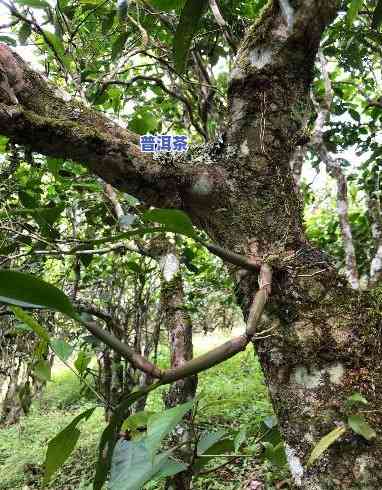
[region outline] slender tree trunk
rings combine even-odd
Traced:
[[[191,319],[186,309],[182,275],[180,264],[176,251],[176,247],[167,242],[165,242],[165,252],[161,258],[160,263],[162,271],[161,294],[161,305],[163,313],[164,324],[168,332],[170,349],[171,367],[177,368],[193,358],[192,328]],[[177,381],[172,384],[165,398],[166,407],[169,408],[191,400],[195,397],[197,385],[197,376],[192,376]],[[184,471],[166,480],[166,489],[181,490],[188,490],[191,486],[192,474],[188,471]],[[191,437],[189,421],[185,420],[178,428],[176,438],[187,445],[182,450],[185,461],[191,456]]]
[[[326,59],[321,51],[319,51],[319,58],[321,69],[321,73],[324,81],[325,89],[325,93],[321,102],[316,104],[318,115],[316,120],[312,142],[321,159],[325,163],[328,173],[336,180],[337,188],[337,211],[339,219],[341,234],[345,257],[345,273],[352,288],[359,289],[360,285],[355,251],[349,217],[349,211],[347,185],[347,179],[342,169],[340,160],[332,157],[329,152],[324,140],[324,136],[325,124],[329,121],[331,108],[333,97],[333,93]]]
[[[355,251],[349,217],[348,191],[347,186],[347,179],[342,169],[340,159],[332,157],[326,145],[324,137],[325,127],[330,118],[330,110],[332,105],[333,93],[326,59],[320,50],[318,58],[319,58],[321,70],[321,74],[324,82],[325,92],[320,102],[316,101],[313,96],[313,101],[317,111],[317,115],[311,138],[308,144],[303,148],[297,148],[292,158],[291,166],[295,182],[298,185],[301,176],[302,164],[307,151],[310,148],[317,153],[322,162],[324,163],[329,174],[335,179],[337,187],[337,212],[339,220],[341,236],[345,259],[345,273],[350,285],[354,289],[359,289],[360,285]]]
[[[371,261],[369,277],[369,287],[375,287],[382,279],[382,216],[380,199],[375,196],[367,196],[367,203],[371,225],[372,235],[375,247],[375,252]]]

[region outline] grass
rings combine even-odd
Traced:
[[[73,418],[94,405],[95,401],[83,398],[79,381],[69,370],[63,369],[55,373],[52,381],[47,387],[40,399],[34,401],[30,414],[22,418],[19,424],[0,430],[0,454],[1,490],[19,490],[30,488],[40,488],[41,473],[48,441],[67,425]],[[199,402],[196,422],[199,427],[212,429],[223,428],[229,431],[238,430],[245,425],[247,431],[246,444],[250,445],[255,439],[261,420],[272,412],[267,396],[260,367],[251,350],[247,351],[200,375],[198,388]],[[91,480],[96,458],[98,440],[105,425],[102,408],[98,408],[89,420],[80,425],[81,435],[77,448],[63,468],[55,477],[48,488],[58,490],[81,490],[86,488]],[[197,480],[194,487],[198,489],[236,489],[254,463],[252,458],[245,458],[233,468],[226,466],[219,472]],[[151,394],[148,400],[148,410],[159,411],[163,409],[162,395],[166,388],[162,387]],[[150,483],[146,488],[159,488]],[[199,348],[198,353],[204,350]]]

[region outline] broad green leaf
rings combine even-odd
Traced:
[[[175,62],[175,68],[178,73],[182,73],[185,68],[188,54],[192,40],[198,29],[201,18],[208,4],[208,0],[187,0],[187,1],[182,11],[178,25],[175,33],[173,45]]]
[[[215,455],[231,454],[234,450],[234,444],[233,439],[225,438],[220,440],[211,446],[203,453],[203,457],[196,458],[196,460],[192,467],[194,472],[197,473],[203,468],[212,460],[217,456]]]
[[[88,267],[91,263],[93,261],[93,257],[95,257],[91,254],[81,254],[79,257],[80,260],[82,264],[86,267]]]
[[[20,308],[14,305],[11,309],[17,318],[25,324],[29,326],[42,340],[49,342],[50,338],[48,331],[41,325],[30,315]]]
[[[20,5],[25,6],[41,9],[44,9],[49,7],[49,3],[44,0],[16,0],[16,3]]]
[[[0,135],[0,153],[4,153],[6,151],[9,139],[10,138],[8,138],[4,136]]]
[[[368,402],[360,393],[356,392],[347,398],[346,403],[349,405],[351,405],[359,403],[366,405],[368,404]]]
[[[137,441],[133,441],[119,440],[116,445],[113,454],[109,487],[110,490],[139,490],[163,468],[171,462],[166,453],[163,453],[151,458],[144,439]]]
[[[346,433],[347,429],[345,426],[339,426],[326,435],[322,438],[320,440],[315,446],[312,451],[308,460],[307,465],[309,467],[335,442],[343,435]]]
[[[158,126],[158,121],[151,112],[147,111],[137,110],[129,122],[128,126],[130,130],[142,135],[155,132]]]
[[[286,457],[285,450],[283,442],[279,442],[275,447],[272,443],[266,442],[262,444],[265,446],[264,459],[268,460],[272,465],[282,468],[287,462]]]
[[[247,427],[245,426],[243,426],[239,432],[237,434],[234,440],[234,447],[235,453],[237,452],[242,445],[245,440],[246,440],[247,436]]]
[[[128,37],[128,33],[126,32],[122,32],[117,38],[113,44],[111,50],[111,60],[113,61],[121,54],[123,50]]]
[[[94,481],[94,490],[101,490],[107,478],[111,465],[112,457],[115,445],[117,441],[117,437],[119,429],[125,418],[130,406],[139,399],[160,386],[160,382],[149,386],[130,395],[122,402],[118,406],[114,412],[107,427],[103,431],[99,445],[98,454],[98,458],[96,466],[96,473]]]
[[[359,113],[356,110],[352,109],[349,108],[348,111],[350,115],[355,121],[360,122],[360,118],[361,118]]]
[[[374,11],[372,22],[372,26],[374,29],[378,29],[380,26],[382,22],[382,0],[379,0]]]
[[[60,38],[53,33],[48,31],[44,31],[44,37],[49,44],[48,45],[49,47],[53,47],[54,48],[56,52],[60,57],[65,55],[64,54],[65,50],[64,51],[64,46]]]
[[[47,166],[50,172],[57,178],[59,175],[59,171],[61,167],[63,162],[62,159],[50,157],[49,156],[46,160]]]
[[[75,319],[78,319],[78,315],[74,309],[68,298],[61,290],[50,284],[29,274],[16,271],[6,270],[0,270],[0,302],[2,302],[24,307],[53,309]]]
[[[48,483],[52,476],[58,468],[62,466],[70,455],[75,447],[80,435],[80,431],[77,427],[78,423],[83,419],[88,420],[93,413],[96,407],[87,410],[78,416],[64,429],[56,436],[49,441],[44,465],[45,469],[44,478],[44,486]]]
[[[55,53],[58,57],[64,67],[69,71],[70,69],[70,59],[65,53],[65,49],[60,37],[44,29],[44,37],[43,35],[44,40],[49,47],[54,49]]]
[[[8,36],[2,35],[0,35],[0,42],[4,43],[13,47],[15,47],[17,46],[17,42],[12,38]]]
[[[50,345],[53,350],[58,357],[63,361],[67,361],[71,355],[74,349],[70,344],[61,339],[53,339],[50,341]]]
[[[155,209],[147,211],[143,215],[143,219],[146,221],[159,223],[165,226],[166,230],[175,233],[179,233],[191,237],[195,237],[196,234],[191,221],[187,214],[180,210],[174,209]]]
[[[38,377],[41,381],[50,381],[51,379],[51,367],[47,360],[39,360],[33,367],[33,372],[37,378]]]
[[[184,5],[186,0],[149,0],[149,3],[157,9],[162,11],[166,11],[177,10],[181,8],[183,8]]]
[[[13,214],[24,215],[28,215],[32,216],[39,225],[53,225],[60,215],[64,209],[66,205],[62,204],[61,205],[49,208],[50,207],[27,208],[12,210]],[[24,196],[29,194],[27,193],[22,193]]]
[[[150,417],[147,424],[147,437],[144,439],[151,458],[159,448],[163,439],[171,432],[182,419],[186,413],[192,409],[194,401],[191,401],[184,404],[182,404],[158,414],[156,414]]]
[[[131,260],[126,263],[126,265],[129,269],[138,274],[141,274],[143,271],[139,264],[136,262]]]
[[[363,416],[359,415],[352,415],[348,417],[348,423],[351,429],[355,432],[363,437],[368,440],[370,440],[376,437],[376,433],[374,429],[370,426]]]
[[[346,22],[349,28],[350,27],[351,27],[359,12],[363,4],[363,0],[352,0],[348,9],[348,11],[346,17]]]
[[[113,25],[115,16],[115,11],[111,11],[102,21],[102,27],[101,25],[102,33],[104,35],[105,35],[109,32]]]
[[[24,208],[38,208],[39,206],[39,198],[38,194],[30,192],[31,191],[22,191],[22,190],[18,192],[18,196],[20,201]],[[22,212],[27,211],[29,212],[29,210],[23,210],[19,210]]]
[[[153,412],[145,411],[140,411],[130,416],[123,422],[122,427],[123,430],[134,430],[140,427],[146,427],[149,417],[150,417],[155,414]]]
[[[198,442],[197,447],[197,455],[200,455],[204,453],[219,441],[221,440],[226,433],[226,431],[224,430],[217,430],[219,431],[208,432],[208,431],[202,434]]]
[[[82,351],[80,351],[74,363],[74,367],[76,368],[80,375],[82,375],[85,371],[91,360],[91,355],[86,352]]]
[[[155,475],[155,479],[158,480],[160,479],[169,477],[179,473],[182,471],[184,471],[188,468],[187,464],[172,460],[169,457],[167,461],[165,461],[158,474]]]
[[[32,33],[32,29],[30,24],[26,22],[24,22],[18,32],[18,37],[20,44],[24,45]]]

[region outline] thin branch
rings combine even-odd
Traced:
[[[136,368],[159,380],[161,385],[169,384],[181,379],[195,375],[216,365],[232,357],[241,351],[245,350],[248,344],[255,339],[256,331],[257,326],[263,312],[270,293],[270,285],[272,274],[271,268],[267,265],[263,265],[260,271],[260,287],[254,297],[249,314],[245,333],[230,340],[203,355],[193,359],[178,367],[162,370],[153,364],[144,357],[138,354],[126,344],[122,342],[116,337],[100,327],[94,322],[90,322],[81,320],[81,322],[92,334],[129,361]]]
[[[222,28],[223,34],[228,43],[235,54],[237,50],[237,43],[232,35],[231,31],[227,23],[223,17],[221,13],[218,5],[216,0],[209,0],[209,4],[214,17],[218,25]]]
[[[60,65],[64,72],[68,71],[63,63],[61,58],[55,47],[46,35],[45,31],[44,31],[33,17],[31,21],[17,10],[13,4],[9,4],[4,0],[0,0],[0,4],[1,4],[8,8],[12,15],[17,18],[30,25],[33,30],[42,36],[45,42],[49,47],[52,51],[56,59]]]

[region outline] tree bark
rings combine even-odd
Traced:
[[[325,87],[325,93],[321,102],[314,101],[317,109],[317,116],[311,141],[311,145],[317,153],[324,164],[329,174],[335,179],[337,187],[337,211],[339,220],[341,235],[345,258],[345,273],[352,288],[359,289],[360,285],[357,263],[351,228],[349,218],[349,211],[347,178],[342,168],[340,159],[331,156],[324,139],[324,134],[325,126],[329,120],[333,97],[333,93],[326,60],[322,52],[319,52],[319,59],[321,68],[321,72]]]
[[[57,98],[40,79],[36,80],[18,59],[17,69],[28,75],[24,87],[11,81],[9,64],[4,69],[4,46],[0,53],[1,71],[8,79],[20,104],[16,105],[14,99],[0,105],[0,132],[45,154],[63,155],[80,161],[111,184],[128,191],[152,205],[175,206],[187,211],[195,223],[207,232],[222,247],[249,257],[254,262],[271,265],[274,272],[273,289],[265,321],[274,327],[273,336],[256,340],[256,347],[284,438],[289,463],[295,484],[303,490],[345,488],[381,489],[382,483],[380,430],[381,424],[382,374],[379,349],[381,336],[381,300],[378,295],[353,291],[334,269],[326,255],[310,246],[305,237],[301,216],[302,208],[290,170],[290,159],[301,137],[300,129],[309,95],[315,57],[323,30],[335,16],[339,2],[332,0],[269,1],[259,23],[249,30],[238,52],[229,87],[229,109],[226,125],[225,144],[220,153],[209,152],[210,146],[193,150],[187,157],[148,159],[139,153],[128,134],[100,116],[77,105],[80,116],[73,122],[75,103],[56,103]],[[344,419],[345,399],[355,391],[361,392],[369,402],[365,416],[379,436],[368,443],[360,437],[346,435],[329,449],[315,465],[307,470],[305,463],[315,443]],[[256,273],[232,270],[236,277],[238,294],[245,316],[248,311],[257,287]],[[43,91],[45,97],[32,100],[30,83]]]
[[[151,250],[157,249],[162,273],[161,284],[161,305],[163,324],[168,333],[170,352],[170,362],[171,368],[178,368],[193,359],[192,326],[191,319],[186,309],[182,274],[179,259],[176,248],[167,238],[152,240]],[[179,380],[172,384],[165,396],[165,403],[167,409],[191,400],[195,397],[197,385],[197,374]],[[185,419],[179,426],[174,437],[176,446],[181,442],[185,444],[181,451],[183,459],[187,461],[192,454],[189,420]],[[186,490],[191,488],[192,473],[186,470],[166,480],[165,489]]]
[[[371,261],[368,286],[371,288],[377,286],[382,279],[382,217],[380,200],[377,196],[371,195],[367,197],[367,203],[369,215],[371,223],[372,236],[373,238],[375,248],[375,252]]]

